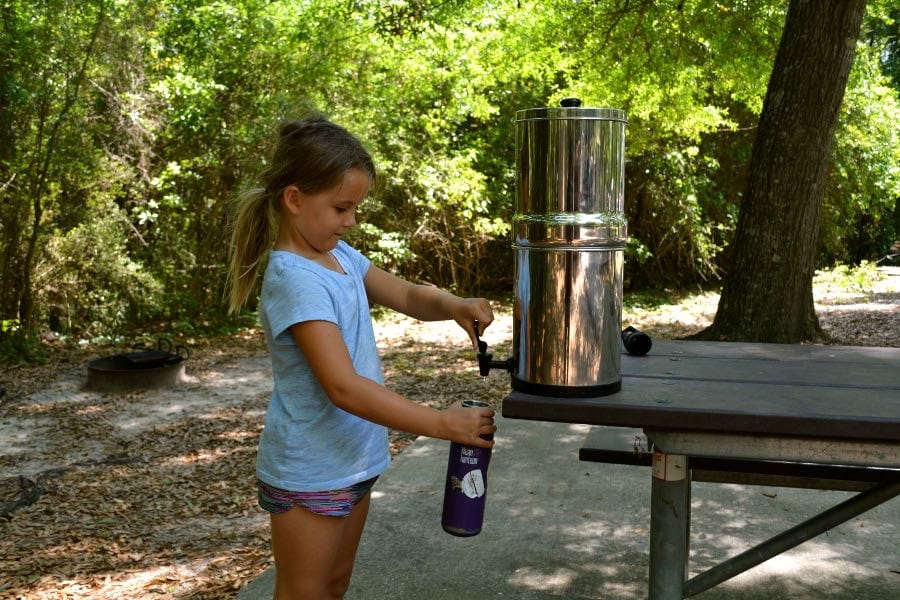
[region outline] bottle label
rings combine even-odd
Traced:
[[[482,472],[479,468],[468,472],[460,479],[455,476],[451,476],[450,480],[452,490],[460,489],[464,495],[469,498],[474,499],[484,496],[486,489]]]
[[[465,446],[460,448],[459,462],[462,464],[477,465],[479,461],[477,454],[474,448],[466,447]]]

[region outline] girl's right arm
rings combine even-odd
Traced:
[[[309,321],[292,325],[290,330],[296,344],[307,360],[314,374],[333,403],[348,412],[390,428],[478,447],[491,447],[493,442],[480,438],[484,434],[493,434],[496,430],[493,419],[494,411],[488,408],[462,408],[458,402],[441,411],[415,403],[371,380],[356,373],[345,344],[336,325],[326,321]]]

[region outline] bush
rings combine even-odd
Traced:
[[[69,231],[51,238],[36,271],[35,286],[36,310],[35,323],[47,323],[49,328],[55,331],[81,335],[96,335],[122,329],[128,325],[151,319],[165,306],[161,285],[138,263],[133,261],[126,250],[125,218],[113,204],[104,209],[104,216],[84,221]]]

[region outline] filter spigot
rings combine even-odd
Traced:
[[[491,369],[502,369],[510,372],[514,372],[516,368],[516,361],[514,357],[510,357],[503,361],[494,361],[492,353],[487,353],[487,343],[479,338],[478,325],[476,321],[475,326],[475,333],[478,349],[477,357],[479,368],[479,372],[481,376],[485,377],[489,375]]]
[[[479,372],[481,376],[487,376],[490,372],[492,360],[492,354],[487,352],[487,343],[479,339],[477,343],[478,345],[478,352],[477,356],[479,367]]]

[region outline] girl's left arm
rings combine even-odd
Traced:
[[[480,336],[493,320],[493,315],[489,301],[483,298],[462,298],[433,286],[413,284],[372,265],[369,269],[364,281],[368,297],[373,302],[423,321],[454,320],[466,331],[477,351],[476,339],[473,325],[477,320]]]

